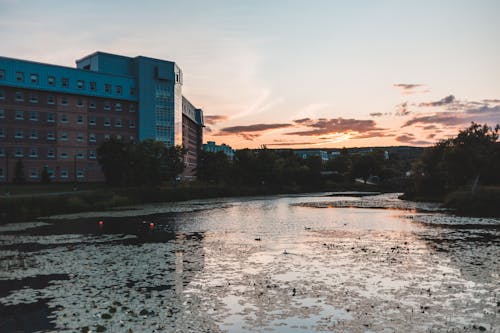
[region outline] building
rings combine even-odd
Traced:
[[[182,94],[182,70],[173,62],[139,56],[133,58],[100,52],[96,52],[76,61],[76,68],[60,66],[4,57],[0,57],[0,181],[12,181],[14,165],[19,158],[24,163],[26,180],[39,182],[41,170],[46,166],[53,181],[102,181],[103,177],[96,158],[96,148],[109,137],[114,136],[129,141],[152,139],[163,142],[168,146],[184,145],[188,152],[185,158],[187,166],[186,175],[190,175],[195,167],[202,140],[203,110],[194,107]]]
[[[229,146],[225,144],[218,145],[213,141],[209,141],[205,144],[203,144],[203,150],[207,152],[210,152],[215,153],[221,151],[225,153],[231,160],[234,158],[235,151]]]
[[[321,158],[322,162],[324,162],[328,161],[328,153],[323,150],[309,149],[307,150],[294,150],[294,153],[298,156],[304,159],[311,157],[317,156]]]

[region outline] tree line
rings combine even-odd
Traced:
[[[149,139],[143,141],[138,143],[132,142],[126,142],[113,137],[107,141],[100,145],[97,151],[97,158],[101,166],[106,182],[111,185],[116,186],[158,185],[165,181],[173,181],[184,169],[183,157],[186,153],[185,149],[179,146],[167,147],[164,143]]]
[[[492,128],[486,124],[482,125],[473,122],[468,128],[459,131],[456,137],[443,140],[425,150],[421,158],[413,165],[411,186],[406,194],[408,198],[433,198],[438,199],[454,191],[466,189],[474,192],[478,186],[500,186],[500,142],[498,142],[500,126]]]

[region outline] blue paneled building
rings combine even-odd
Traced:
[[[77,60],[75,68],[10,58],[0,57],[0,181],[10,181],[13,175],[11,162],[22,158],[28,169],[27,179],[34,181],[40,178],[40,169],[48,166],[51,177],[58,181],[69,181],[75,179],[86,181],[97,181],[103,179],[96,161],[96,147],[112,135],[128,140],[152,139],[163,142],[167,145],[183,145],[189,150],[186,158],[187,170],[185,176],[192,176],[196,167],[198,152],[202,146],[203,111],[193,106],[182,94],[183,77],[181,69],[173,62],[141,56],[129,57],[101,52],[97,52]]]

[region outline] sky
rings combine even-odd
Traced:
[[[228,144],[236,148],[255,148],[264,145],[270,148],[330,148],[399,145],[428,146],[453,135],[473,121],[493,125],[500,122],[500,0],[301,0],[151,1],[0,0],[0,55],[74,67],[74,60],[98,50],[131,56],[141,55],[174,61],[182,68],[184,76],[183,94],[195,105],[204,110],[205,124],[204,140]]]

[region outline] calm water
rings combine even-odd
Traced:
[[[170,204],[147,205],[128,210],[60,216],[24,224],[0,226],[0,332],[20,331],[109,332],[308,332],[312,331],[335,332],[500,332],[500,220],[454,217],[430,205],[401,202],[395,194],[365,197],[331,197],[324,194],[207,200]]]

